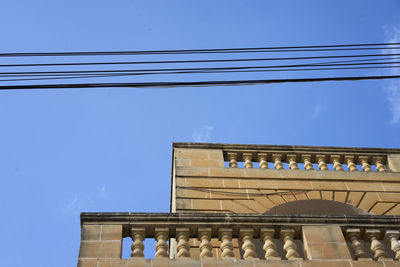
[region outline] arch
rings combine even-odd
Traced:
[[[372,214],[367,211],[356,207],[352,205],[347,204],[340,202],[328,200],[315,199],[303,200],[294,201],[275,206],[271,208],[263,214],[314,214],[337,215],[365,215]]]

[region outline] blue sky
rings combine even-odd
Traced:
[[[173,141],[265,144],[400,147],[400,82],[379,80],[373,81],[259,85],[255,86],[154,89],[107,88],[97,89],[14,91],[0,91],[0,198],[2,205],[2,219],[0,223],[2,266],[73,266],[77,263],[80,235],[79,212],[87,211],[169,212],[171,149]],[[323,44],[400,42],[400,1],[200,1],[105,1],[101,0],[39,1],[4,0],[0,4],[0,52],[108,51],[129,50],[178,49],[313,45]],[[372,70],[361,73],[367,75],[393,74],[397,72]],[[246,74],[238,78],[270,77],[265,74]],[[299,74],[283,73],[274,77],[295,77]],[[201,76],[185,76],[183,80],[196,80]],[[315,76],[334,75],[331,73],[316,73]],[[343,76],[350,72],[336,72]]]

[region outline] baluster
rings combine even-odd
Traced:
[[[297,155],[293,154],[288,154],[287,157],[287,161],[289,164],[290,169],[292,170],[299,169],[298,166],[297,162],[296,161]]]
[[[383,158],[381,157],[373,157],[373,160],[372,161],[375,166],[376,164],[376,170],[380,172],[384,172],[386,171],[386,167],[385,166],[382,162],[383,162]]]
[[[155,246],[156,251],[155,256],[155,258],[159,258],[168,257],[168,252],[167,254],[168,248],[168,246],[166,242],[167,242],[169,234],[169,229],[167,228],[155,228],[155,239],[157,242]]]
[[[283,240],[284,244],[284,246],[283,247],[286,252],[286,258],[289,260],[295,259],[299,258],[299,255],[297,251],[297,247],[293,240],[295,232],[295,230],[293,229],[282,229],[281,232],[281,239]]]
[[[395,260],[399,261],[400,259],[400,245],[399,241],[400,231],[396,230],[389,230],[385,232],[385,239],[387,239],[391,244],[391,249],[395,255]]]
[[[247,168],[253,168],[252,158],[252,154],[250,153],[243,153],[242,155],[244,163],[244,167]]]
[[[200,258],[212,258],[213,256],[212,251],[213,247],[210,242],[211,240],[211,235],[212,231],[211,228],[199,228],[198,231],[198,237],[201,242],[199,246],[200,252]]]
[[[236,168],[238,167],[237,158],[237,153],[233,152],[228,152],[227,154],[229,162],[229,166],[232,168]]]
[[[371,249],[374,253],[374,259],[377,260],[387,257],[385,250],[383,245],[378,239],[380,235],[380,231],[376,229],[367,229],[365,232],[367,240],[369,240],[371,243]]]
[[[190,257],[190,253],[189,234],[189,229],[187,228],[177,228],[176,231],[176,237],[178,241],[177,248],[177,258],[181,258]]]
[[[221,257],[224,259],[234,258],[233,248],[232,239],[232,229],[225,228],[221,228],[220,230],[219,228],[219,239],[221,242],[220,248],[221,250]]]
[[[254,229],[250,228],[243,228],[245,229],[240,229],[240,237],[243,243],[242,248],[244,252],[243,258],[246,259],[252,259],[257,258],[257,255],[255,251],[255,246],[252,240],[253,240]]]
[[[348,170],[352,172],[353,171],[358,171],[358,169],[355,163],[354,162],[354,156],[345,156],[344,158],[346,163],[348,167]]]
[[[268,168],[267,155],[268,154],[262,153],[258,153],[258,159],[260,168]]]
[[[373,170],[372,169],[369,163],[368,162],[368,156],[359,156],[359,158],[358,158],[360,165],[361,163],[362,168],[365,172],[369,172]]]
[[[132,228],[131,231],[131,237],[133,241],[131,248],[132,252],[130,256],[133,257],[144,257],[144,252],[143,254],[144,246],[143,241],[145,237],[145,228]]]
[[[279,170],[284,168],[283,165],[282,160],[281,162],[282,157],[281,154],[273,154],[272,157],[272,161],[273,159],[275,169]]]
[[[311,155],[302,155],[301,157],[304,164],[304,169],[307,170],[314,170],[313,163],[312,165],[311,159]]]
[[[318,164],[319,169],[323,171],[328,170],[329,170],[326,163],[326,156],[324,155],[316,155],[316,159]]]
[[[333,169],[336,171],[342,171],[344,170],[340,161],[340,155],[331,155],[330,158],[331,162],[333,165]]]
[[[272,228],[264,228],[260,229],[260,238],[264,243],[263,248],[265,252],[265,259],[269,260],[276,259],[281,259],[278,254],[276,245],[275,244],[273,241],[275,230]]]
[[[350,248],[355,256],[355,259],[364,258],[368,258],[367,254],[365,253],[363,244],[359,241],[359,240],[361,233],[360,229],[346,229],[346,237],[349,242],[351,242]]]

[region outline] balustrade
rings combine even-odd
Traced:
[[[130,236],[133,242],[131,246],[132,250],[131,256],[133,260],[144,257],[144,247],[143,242],[145,238],[153,238],[157,241],[155,245],[155,258],[171,258],[182,259],[191,257],[233,259],[239,256],[237,248],[233,244],[239,244],[242,257],[247,260],[260,258],[270,260],[297,260],[302,258],[303,246],[299,239],[302,235],[302,226],[325,225],[340,226],[354,260],[366,259],[373,260],[400,260],[399,227],[400,216],[372,216],[368,215],[346,216],[315,215],[303,216],[267,215],[253,214],[237,214],[171,213],[167,214],[159,213],[120,213],[100,214],[81,214],[83,223],[110,224],[122,223],[124,236]],[[198,247],[190,247],[189,239],[196,239],[200,241]],[[213,250],[212,239],[220,240],[219,250]],[[257,244],[254,239],[258,239],[262,242]],[[171,240],[176,240],[171,248]],[[392,250],[392,254],[386,253]],[[213,252],[218,252],[216,256]],[[260,253],[262,248],[264,252]]]
[[[225,160],[229,163],[229,167],[234,168],[238,168],[238,162],[243,162],[244,168],[253,168],[253,159],[259,162],[260,169],[268,169],[268,163],[273,164],[275,170],[287,169],[294,170],[302,169],[309,171],[314,169],[314,164],[318,165],[318,170],[325,171],[329,170],[338,171],[347,171],[352,172],[356,171],[371,172],[387,172],[387,155],[378,149],[370,151],[366,149],[327,148],[325,152],[321,147],[316,147],[314,152],[312,149],[314,147],[302,147],[284,150],[278,151],[272,146],[269,148],[261,149],[257,148],[253,153],[249,148],[242,152],[240,149],[230,149],[223,152]],[[284,162],[289,166],[285,168]]]

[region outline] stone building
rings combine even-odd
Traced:
[[[79,267],[184,266],[322,266],[326,267],[333,266],[400,266],[400,149],[331,147],[213,144],[197,143],[173,143],[170,213],[81,213],[81,242],[78,263]],[[154,238],[156,242],[154,259],[144,259],[144,238]],[[121,260],[122,240],[125,236],[133,239],[131,258]]]

